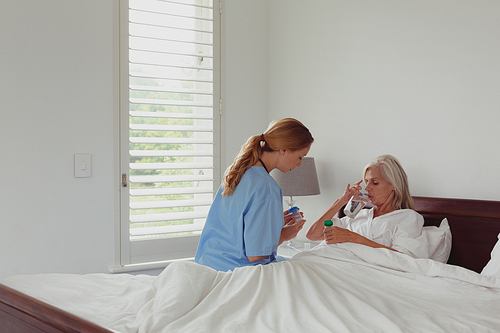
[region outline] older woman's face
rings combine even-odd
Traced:
[[[382,175],[379,168],[369,168],[366,172],[364,181],[366,185],[366,190],[371,203],[376,206],[379,206],[387,202],[391,203],[394,197],[394,188]]]

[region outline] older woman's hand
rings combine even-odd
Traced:
[[[368,239],[364,237],[357,233],[351,231],[347,229],[335,226],[324,228],[324,237],[327,244],[331,244],[342,243],[347,242],[360,244],[372,247],[373,248],[383,248],[398,252],[398,251],[392,248],[378,243]]]
[[[340,200],[344,203],[342,204],[347,204],[351,197],[360,192],[362,188],[360,184],[361,184],[362,180],[360,180],[355,183],[354,183],[352,187],[351,188],[350,184],[347,184],[346,188],[343,194],[340,198]]]
[[[327,244],[331,244],[349,242],[357,242],[359,234],[358,234],[347,229],[335,226],[331,227],[329,227],[325,228],[324,235]]]

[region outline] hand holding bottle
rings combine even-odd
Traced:
[[[295,223],[299,222],[303,220],[303,213],[299,211],[299,208],[295,206],[288,210],[289,213],[292,213],[295,220]]]
[[[332,244],[348,242],[357,242],[358,234],[347,229],[341,227],[335,226],[332,220],[326,220],[324,223],[325,228],[324,229],[324,238],[327,244]]]

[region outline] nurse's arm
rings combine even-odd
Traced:
[[[248,256],[249,261],[253,263],[268,257],[269,256]]]
[[[278,245],[282,244],[285,241],[287,241],[296,237],[298,233],[303,227],[306,221],[305,218],[301,221],[294,223],[295,219],[287,221],[290,223],[285,223],[285,224],[282,229]],[[249,261],[253,263],[268,257],[268,255],[266,256],[259,256],[251,257],[253,256],[248,256]]]

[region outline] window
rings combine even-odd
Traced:
[[[216,189],[220,183],[220,21],[219,1],[207,0],[130,0],[120,2],[120,76],[121,184],[121,265],[194,257],[200,234]]]

